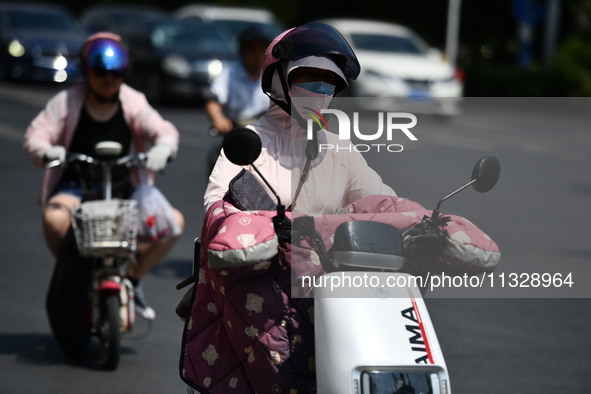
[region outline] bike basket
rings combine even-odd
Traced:
[[[80,254],[84,257],[105,257],[109,256],[120,257],[125,257],[135,252],[137,247],[138,209],[136,200],[115,199],[108,201],[101,200],[85,202],[72,210],[72,224]]]

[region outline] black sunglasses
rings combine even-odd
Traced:
[[[104,77],[108,74],[110,74],[114,77],[116,78],[120,78],[124,76],[125,72],[120,70],[110,70],[99,68],[94,68],[92,70],[95,76],[100,77]]]

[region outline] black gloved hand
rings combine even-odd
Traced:
[[[403,247],[403,255],[413,263],[418,264],[430,264],[435,263],[447,245],[447,234],[444,228],[447,223],[451,218],[449,217],[440,217],[434,221],[429,216],[424,216],[422,220],[417,224],[402,231],[401,235]]]

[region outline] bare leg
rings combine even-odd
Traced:
[[[155,266],[161,261],[172,248],[180,236],[180,233],[178,236],[167,238],[155,243],[149,244],[142,244],[138,246],[137,261],[135,265],[131,265],[129,271],[129,276],[139,281]],[[178,210],[174,209],[175,217],[182,231],[184,228],[184,217]]]
[[[57,194],[49,200],[43,211],[42,217],[43,229],[46,243],[53,256],[57,257],[62,240],[65,238],[71,223],[71,217],[70,213],[71,209],[80,204],[80,199],[74,195],[68,194]]]

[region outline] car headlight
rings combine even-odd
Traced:
[[[56,70],[63,70],[67,68],[68,62],[66,58],[62,55],[60,55],[56,57],[53,62],[53,68]]]
[[[8,52],[11,56],[16,57],[20,57],[24,55],[25,53],[25,48],[16,38],[9,43],[8,48]]]
[[[173,76],[181,78],[188,78],[191,73],[191,66],[187,59],[181,56],[177,55],[170,55],[163,59],[162,63],[162,67],[164,71]]]
[[[66,71],[62,69],[63,70],[57,70],[54,75],[54,81],[60,83],[66,81],[68,77],[68,75]]]
[[[209,74],[211,78],[214,78],[221,74],[221,73],[223,69],[223,65],[221,61],[219,60],[214,60],[210,62],[209,63],[207,69]]]
[[[202,74],[206,74],[211,79],[213,79],[219,75],[220,75],[224,67],[224,65],[220,60],[217,59],[213,60],[203,60],[195,61],[194,64],[195,71]]]
[[[372,78],[389,79],[396,78],[391,75],[387,75],[377,71],[373,69],[367,69],[365,73],[369,76],[374,77]]]
[[[451,75],[453,76],[451,76],[444,78],[440,79],[439,82],[443,82],[446,83],[455,81],[455,76]]]
[[[390,90],[394,90],[393,94],[394,93],[406,89],[406,84],[403,78],[397,75],[391,74],[387,74],[377,71],[373,69],[367,69],[365,72],[366,76],[370,79],[372,84],[379,88],[381,90],[385,89]]]
[[[434,88],[442,87],[447,86],[459,84],[461,84],[461,81],[454,75],[450,75],[450,76],[442,78],[432,81],[432,84]]]
[[[370,69],[366,71],[367,75],[380,80],[385,83],[403,84],[404,80],[401,76],[400,76],[393,74],[387,74],[371,69]]]

